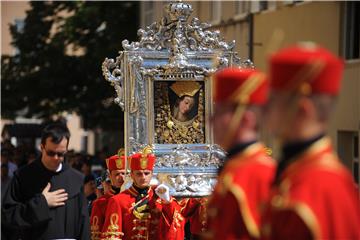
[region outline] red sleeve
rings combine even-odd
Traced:
[[[180,213],[180,205],[172,198],[170,202],[168,203],[164,203],[159,200],[161,207],[161,213],[159,227],[159,231],[161,234],[161,238],[159,235],[158,240],[166,239],[167,240],[183,239],[184,235],[184,230],[183,230],[185,223],[185,221],[183,217]]]
[[[180,204],[181,210],[181,215],[188,219],[192,217],[197,211],[201,204],[200,200],[196,198],[186,198],[188,199],[183,199],[183,204]]]
[[[120,205],[119,205],[114,197],[111,197],[108,201],[108,202],[105,214],[105,221],[102,230],[102,239],[110,239],[110,238],[115,240],[118,239],[122,239],[123,235],[124,235],[122,231],[122,214]]]
[[[98,199],[93,202],[93,204],[90,218],[91,230],[91,239],[93,240],[100,239],[101,232],[103,224],[104,218],[104,217],[101,210],[101,205],[100,203],[101,199]]]
[[[173,221],[175,212],[180,213],[180,207],[172,197],[169,203],[165,203],[161,202],[162,208],[162,214],[167,225],[171,225]]]
[[[217,198],[214,203],[213,199],[209,204],[209,211],[208,226],[208,230],[204,235],[206,239],[214,239],[212,240],[221,239],[225,239],[229,240],[234,239],[243,239],[247,236],[246,232],[246,228],[240,212],[236,198],[229,192],[221,199]]]
[[[218,228],[218,237],[227,236],[227,239],[238,239],[239,236],[248,236],[247,231],[242,217],[239,209],[237,199],[232,194],[228,193],[223,202],[223,207],[222,214],[219,219],[219,223],[220,225]],[[215,239],[219,239],[221,238],[217,238]]]
[[[191,234],[201,235],[206,229],[207,227],[207,204],[208,198],[204,197],[203,198],[195,199],[196,201],[199,205],[195,207],[195,212],[191,215],[189,219],[190,223],[190,230]]]

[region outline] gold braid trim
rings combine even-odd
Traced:
[[[119,231],[119,224],[118,226],[119,217],[117,213],[112,213],[110,216],[110,224],[108,227],[107,231],[103,233],[103,239],[108,240],[121,240],[121,238],[124,234],[124,233]]]
[[[313,239],[320,239],[320,228],[316,217],[314,213],[310,207],[304,203],[296,203],[292,206],[295,211],[305,223],[310,230],[313,236]]]
[[[287,197],[282,195],[277,195],[272,198],[271,203],[271,204],[274,209],[283,210],[291,210],[302,219],[305,224],[311,233],[313,237],[312,239],[321,239],[321,235],[320,226],[317,218],[315,214],[312,210],[306,203],[297,201],[298,202],[295,202],[289,203]]]
[[[240,211],[246,227],[250,235],[255,238],[259,238],[260,236],[260,229],[251,213],[246,197],[246,195],[244,191],[240,186],[233,183],[233,179],[231,175],[226,175],[223,180],[225,188],[235,197],[238,203]]]
[[[98,220],[98,216],[94,216],[90,230],[91,230],[91,240],[99,240],[100,238],[101,231],[100,233],[99,229]]]

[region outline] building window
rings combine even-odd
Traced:
[[[249,12],[250,10],[250,3],[252,3],[248,1],[244,1],[240,0],[235,2],[236,14],[245,14]]]
[[[267,9],[270,10],[275,10],[277,7],[277,2],[275,1],[268,1]]]
[[[359,184],[360,177],[359,146],[359,134],[355,131],[338,131],[337,145],[337,152],[340,158],[345,165],[346,166],[351,170],[352,170],[352,174],[355,182]]]
[[[211,2],[210,3],[210,22],[215,23],[217,23],[221,21],[221,1],[213,1]]]
[[[288,5],[297,3],[301,3],[305,1],[302,0],[287,0],[283,1],[284,6],[285,5]]]
[[[344,15],[344,33],[343,35],[344,37],[343,44],[344,42],[343,51],[344,58],[348,60],[355,59],[360,59],[360,47],[359,49],[360,41],[360,2],[352,2],[348,1],[350,2],[345,2]]]
[[[249,2],[251,3],[251,12],[254,13],[262,11],[267,10],[268,6],[268,1],[253,1]]]
[[[261,1],[259,1],[259,6],[260,4],[259,8],[260,6],[260,11],[266,10],[268,7],[268,1],[264,0],[266,1],[263,0]]]

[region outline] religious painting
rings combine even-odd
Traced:
[[[205,129],[204,94],[204,81],[154,81],[154,100],[155,128],[155,143],[164,144],[186,144],[205,143]]]

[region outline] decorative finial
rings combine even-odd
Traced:
[[[172,2],[165,6],[165,10],[168,14],[171,21],[179,21],[179,20],[184,22],[187,21],[187,20],[193,11],[192,7],[190,4],[184,3],[181,1],[175,1],[177,2]]]

